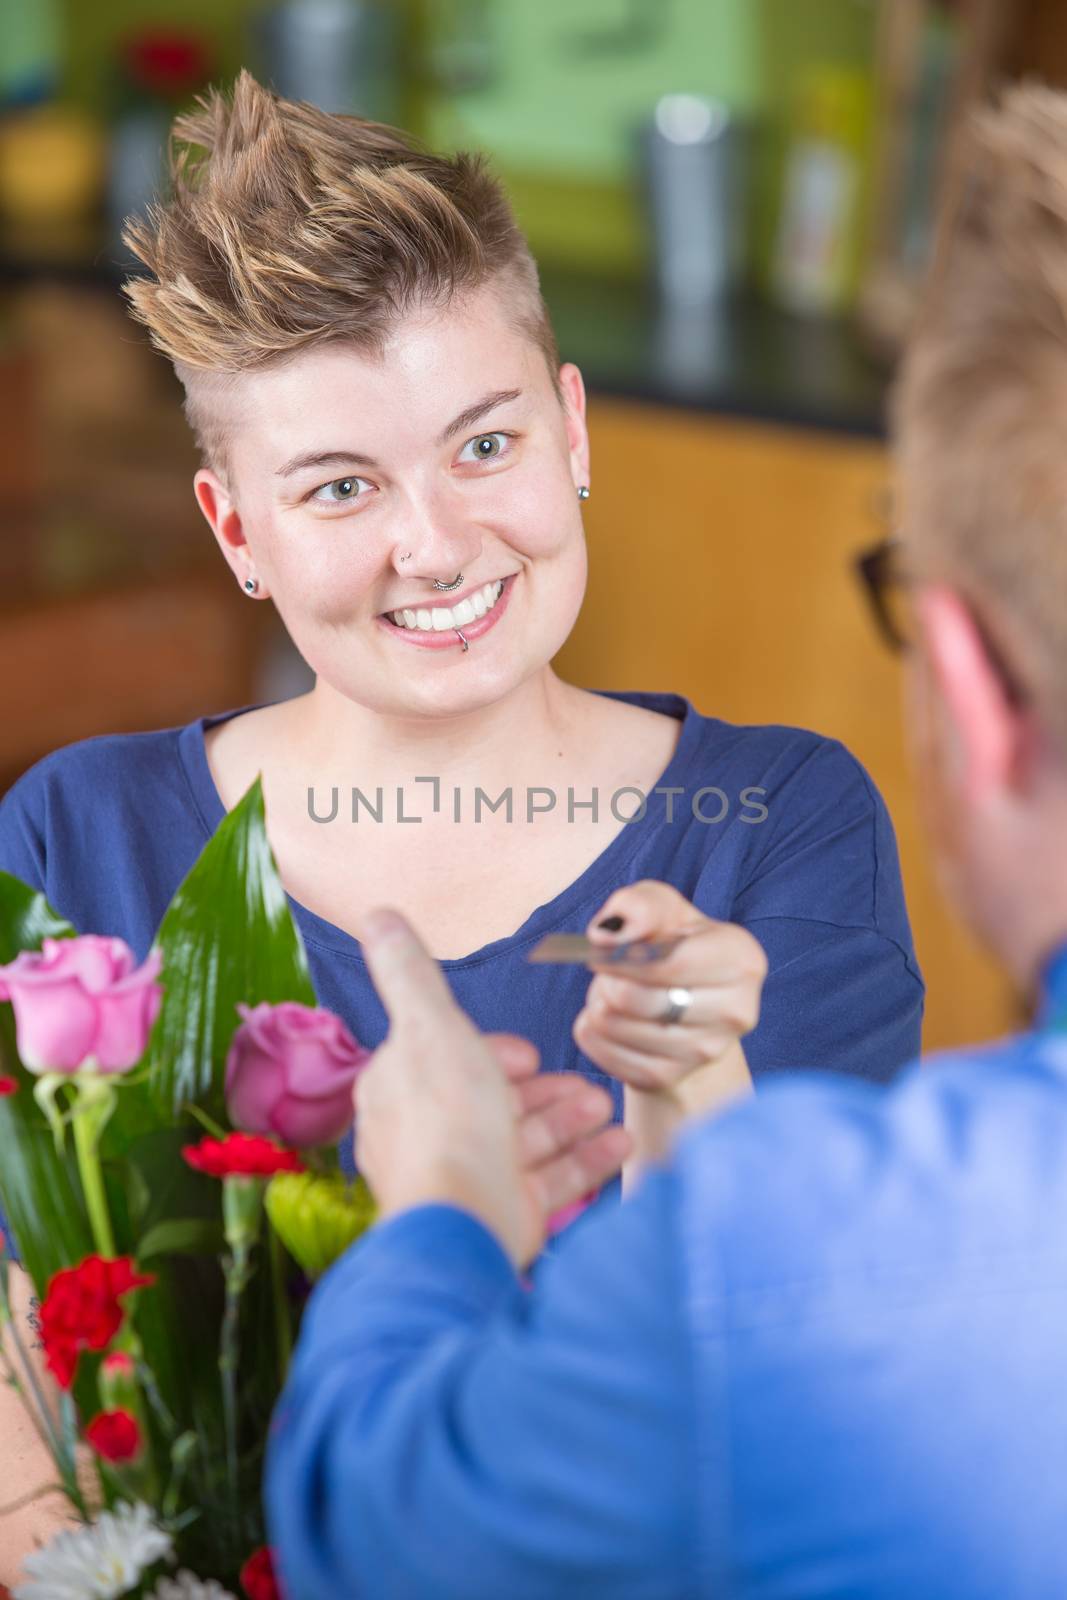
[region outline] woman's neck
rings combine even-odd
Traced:
[[[392,785],[412,782],[415,777],[438,778],[443,785],[480,786],[490,792],[510,785],[551,786],[565,776],[584,751],[587,693],[561,681],[548,666],[500,701],[452,716],[394,717],[353,703],[320,682],[311,692],[289,703],[292,752],[300,764],[301,781],[310,784]]]

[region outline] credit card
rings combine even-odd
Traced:
[[[643,965],[663,959],[673,951],[688,935],[681,935],[658,941],[635,940],[609,946],[595,943],[583,934],[554,934],[542,939],[527,956],[528,961],[538,963],[617,965]]]

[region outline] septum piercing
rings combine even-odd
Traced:
[[[458,588],[462,582],[464,574],[460,573],[452,582],[447,583],[434,579],[432,584],[438,591],[451,592]]]

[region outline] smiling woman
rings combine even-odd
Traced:
[[[316,679],[311,692],[286,702],[239,708],[178,728],[96,739],[58,751],[27,773],[0,805],[0,866],[37,885],[77,927],[119,935],[143,958],[165,907],[212,831],[261,773],[270,839],[321,998],[368,1047],[382,1041],[386,1023],[353,930],[368,909],[388,903],[408,914],[476,1024],[532,1038],[544,1063],[607,1084],[634,1137],[636,1162],[657,1153],[685,1111],[718,1103],[769,1073],[812,1066],[885,1080],[917,1053],[922,1002],[890,821],[866,774],[841,746],[798,729],[728,726],[673,693],[585,689],[563,681],[551,666],[582,606],[588,566],[581,510],[591,479],[582,374],[560,362],[531,256],[500,188],[479,158],[428,155],[398,131],[279,100],[242,73],[230,99],[215,93],[177,124],[173,197],[127,233],[151,274],[127,285],[134,312],[178,371],[203,457],[194,492],[223,556],[252,603],[271,600]],[[669,961],[644,968],[640,985],[576,966],[528,965],[526,955],[546,933],[586,931],[599,942],[688,932],[723,921],[722,962],[696,974]],[[395,821],[326,831],[309,814],[308,793],[338,787],[400,792]],[[454,791],[538,790],[551,799],[518,818],[440,803]],[[759,1024],[737,1045],[736,995],[765,959],[769,967]],[[757,812],[713,821],[694,795],[759,795]],[[632,820],[597,800],[628,788],[647,798]],[[680,605],[700,606],[679,572]]]

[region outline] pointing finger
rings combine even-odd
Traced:
[[[428,953],[412,927],[399,912],[389,909],[375,909],[361,918],[357,929],[373,983],[393,1028],[413,1021],[423,1024],[441,1023],[460,1012],[440,967]]]

